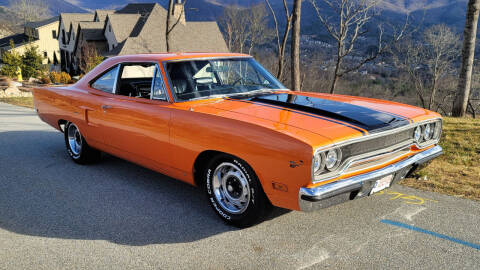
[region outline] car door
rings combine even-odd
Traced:
[[[136,97],[124,94],[130,92],[129,85],[122,84],[123,67],[133,63],[125,63],[120,66],[117,78],[117,83],[114,95],[104,100],[104,104],[102,104],[104,123],[105,144],[109,146],[112,152],[116,155],[154,169],[162,169],[168,164],[170,149],[169,126],[171,114],[170,103],[164,86],[163,79],[160,75],[158,65],[154,65],[153,73],[150,79],[151,83],[150,97]]]
[[[85,134],[88,142],[94,146],[104,151],[108,151],[105,147],[106,135],[107,130],[105,110],[104,106],[113,96],[114,88],[115,90],[116,79],[118,75],[119,65],[113,66],[104,72],[89,84],[88,98],[82,101],[82,103],[78,106],[83,112],[86,125],[80,129],[85,129],[83,133]]]

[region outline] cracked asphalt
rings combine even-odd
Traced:
[[[241,230],[225,225],[210,208],[201,190],[136,165],[105,154],[100,164],[85,166],[75,165],[64,151],[63,135],[39,120],[33,110],[0,103],[0,269],[324,269],[342,269],[346,268],[375,269],[480,269],[480,202],[416,190],[397,185],[376,195],[310,213],[277,209],[270,219],[256,226]]]

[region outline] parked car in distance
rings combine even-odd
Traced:
[[[42,120],[64,133],[67,152],[76,163],[84,164],[98,160],[101,151],[117,156],[190,184],[202,187],[214,211],[226,222],[241,227],[249,226],[261,221],[274,206],[295,210],[310,211],[375,193],[392,185],[442,153],[442,149],[438,144],[441,134],[442,122],[439,114],[420,108],[388,101],[350,96],[290,91],[250,56],[230,53],[167,53],[121,56],[107,59],[72,86],[35,88],[33,92],[36,111]]]

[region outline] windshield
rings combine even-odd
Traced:
[[[220,95],[225,96],[246,94],[265,90],[266,91],[276,89],[286,89],[281,83],[252,58],[233,58],[229,59],[221,59],[191,60],[175,62],[167,62],[166,69],[177,101],[186,101],[194,99],[207,98],[214,97]]]

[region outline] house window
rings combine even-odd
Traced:
[[[52,30],[52,35],[53,39],[56,39],[57,38],[56,34],[56,30]]]
[[[48,56],[47,51],[44,51],[43,54],[44,58],[47,58]]]

